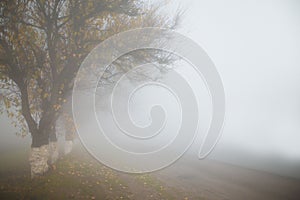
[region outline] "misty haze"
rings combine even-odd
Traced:
[[[225,1],[179,0],[173,1],[155,0],[151,1],[63,0],[21,0],[5,0],[0,2],[0,164],[0,199],[195,199],[230,200],[299,199],[300,195],[300,50],[300,3],[292,0],[280,1],[243,2],[235,0]],[[205,66],[196,67],[188,58],[175,52],[168,52],[164,48],[180,52],[185,48]],[[178,32],[185,40],[174,39],[177,44],[169,44],[172,38],[167,31],[156,31],[148,27],[155,27]],[[215,66],[217,74],[213,79],[200,71],[207,66]],[[213,119],[222,119],[219,132],[211,133]],[[218,78],[223,93],[211,91],[215,86],[210,81]],[[188,46],[189,42],[198,45],[204,52],[195,52]],[[198,159],[204,148],[211,148],[207,157]],[[225,101],[213,98],[224,94]],[[134,29],[141,29],[140,34],[134,35]],[[220,109],[224,103],[225,118]],[[152,47],[136,49],[140,45]]]

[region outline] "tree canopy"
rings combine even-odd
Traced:
[[[58,118],[63,111],[63,107],[73,87],[73,82],[81,63],[90,51],[98,44],[114,34],[128,29],[146,27],[155,27],[174,28],[178,21],[178,16],[166,16],[159,11],[158,7],[145,5],[143,1],[133,0],[1,0],[0,5],[0,89],[5,108],[0,108],[3,113],[4,109],[13,120],[13,124],[19,128],[19,134],[24,135],[30,131],[33,140],[32,147],[38,147],[48,143],[49,135],[54,129]],[[105,77],[108,82],[115,72],[116,67],[120,68],[129,67],[122,63],[115,62],[114,68],[108,69]],[[126,59],[139,57],[138,52],[127,55]],[[168,58],[160,56],[155,56],[165,62]]]

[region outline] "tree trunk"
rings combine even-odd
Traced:
[[[49,136],[48,132],[44,130],[45,131],[37,132],[33,134],[32,135],[32,142],[30,155],[29,160],[30,165],[31,169],[31,178],[41,175],[48,171],[49,168],[48,164],[49,154]]]
[[[67,128],[65,134],[65,139],[64,150],[64,154],[66,155],[70,153],[71,153],[71,152],[73,148],[73,141],[75,137],[75,135],[72,130],[71,128]]]
[[[55,128],[50,134],[49,138],[50,140],[49,146],[50,150],[50,160],[49,160],[51,165],[52,165],[57,161],[59,157],[58,146],[57,138]]]
[[[64,150],[64,154],[66,155],[70,153],[71,153],[71,152],[73,148],[73,140],[65,140]]]
[[[49,132],[45,130],[41,131],[36,132],[38,133],[33,133],[32,136],[32,143],[31,147],[34,148],[40,147],[44,145],[48,145],[49,143]]]

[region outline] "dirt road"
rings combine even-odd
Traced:
[[[285,200],[289,199],[292,200],[296,200],[300,199],[300,180],[280,176],[260,171],[253,170],[214,161],[206,160],[199,160],[189,157],[184,157],[171,166],[156,173],[154,173],[155,177],[173,187],[179,188],[185,191],[193,194],[194,199],[201,199],[222,200],[226,199],[235,200]]]

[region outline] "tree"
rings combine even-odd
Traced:
[[[144,8],[144,2],[135,0],[13,0],[1,0],[0,5],[0,87],[5,107],[2,111],[6,110],[14,125],[20,128],[19,135],[25,135],[29,132],[32,138],[32,145],[31,166],[33,175],[45,172],[48,168],[47,162],[49,138],[56,138],[55,128],[58,119],[62,114],[65,105],[73,87],[73,82],[81,63],[88,53],[99,43],[114,34],[132,28],[152,26],[170,28],[174,28],[177,23],[177,17],[166,17],[154,7]],[[116,71],[107,69],[107,82]],[[139,53],[133,53],[125,59],[141,57]],[[120,68],[127,67],[123,64],[115,62],[114,66]],[[158,54],[151,52],[152,56]]]

